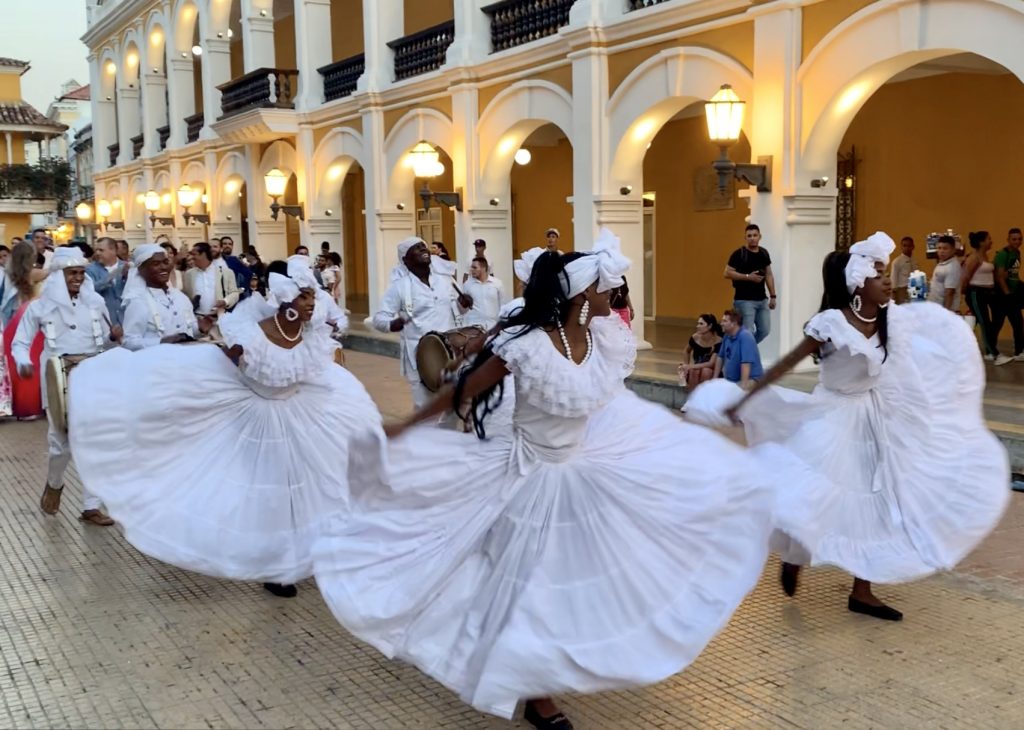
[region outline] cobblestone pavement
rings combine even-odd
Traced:
[[[311,580],[301,585],[298,599],[284,600],[267,595],[258,585],[215,580],[179,571],[140,555],[124,542],[117,530],[82,526],[76,519],[81,490],[73,477],[61,515],[46,519],[36,507],[44,466],[45,423],[0,423],[0,482],[6,496],[0,538],[6,584],[0,596],[2,657],[0,727],[107,728],[508,728],[516,725],[474,712],[445,690],[410,667],[389,661],[347,635],[332,619]],[[849,577],[835,570],[810,571],[795,599],[785,599],[776,586],[777,562],[770,563],[761,584],[693,666],[665,683],[635,691],[566,698],[562,702],[578,728],[1019,728],[1024,726],[1024,620],[1024,561],[1020,557],[1024,527],[1024,495],[1017,495],[1002,528],[955,573],[879,591],[907,614],[903,624],[890,624],[848,614],[844,606]],[[404,413],[409,401],[393,360],[349,352],[349,364],[391,417]]]

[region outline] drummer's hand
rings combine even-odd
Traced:
[[[243,353],[243,348],[238,344],[228,347],[221,346],[222,351],[232,362],[237,364]]]
[[[392,422],[384,425],[384,434],[390,439],[396,438],[402,434],[407,429],[407,425],[403,422]]]
[[[473,305],[473,299],[471,296],[464,294],[460,294],[457,300],[459,305],[464,309],[470,309]]]
[[[406,323],[402,317],[397,317],[391,321],[390,326],[390,332],[397,332],[402,331]]]
[[[740,404],[737,404],[725,410],[725,414],[732,424],[737,425],[742,425],[739,416],[739,410]]]
[[[19,376],[23,379],[30,379],[34,377],[35,370],[33,364],[24,364],[18,366],[17,371]]]
[[[178,333],[170,335],[164,337],[160,340],[161,344],[175,344],[183,342],[188,341],[188,336],[182,333]]]
[[[213,326],[214,320],[210,317],[203,315],[199,315],[197,318],[197,323],[200,333],[207,334]]]
[[[117,342],[121,342],[124,334],[123,329],[121,325],[113,325],[110,330],[110,337],[111,341]]]

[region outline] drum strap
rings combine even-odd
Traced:
[[[56,333],[56,327],[53,319],[47,319],[42,328],[46,346],[49,351],[53,352],[57,350]],[[101,323],[101,319],[98,313],[94,310],[90,309],[92,324],[92,333],[95,343],[98,348],[102,348],[104,344],[104,340]]]

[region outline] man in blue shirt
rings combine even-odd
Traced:
[[[727,380],[737,383],[744,389],[751,387],[764,373],[756,341],[754,335],[742,326],[743,318],[737,310],[731,309],[724,312],[721,323],[724,334],[715,368],[715,378],[721,373]]]
[[[111,326],[122,324],[123,318],[121,298],[130,267],[127,263],[119,259],[117,241],[107,236],[96,241],[94,261],[86,269],[86,274],[92,279],[96,293],[103,297],[107,307]]]

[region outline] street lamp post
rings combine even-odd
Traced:
[[[270,207],[272,219],[276,221],[280,212],[284,212],[288,216],[296,217],[300,220],[304,220],[304,212],[302,204],[290,205],[279,204],[278,199],[284,196],[289,178],[284,172],[277,168],[273,168],[264,177],[266,193],[273,199]]]
[[[423,187],[419,190],[419,195],[423,202],[424,211],[429,209],[431,199],[440,204],[452,207],[461,212],[463,210],[462,205],[461,190],[450,192],[434,192],[430,190],[428,180],[444,173],[445,168],[436,149],[429,142],[421,141],[409,152],[415,177],[424,179]]]
[[[758,163],[735,163],[730,160],[727,150],[740,139],[745,108],[745,102],[740,100],[729,84],[724,84],[705,106],[709,140],[718,144],[720,149],[720,157],[712,163],[719,177],[719,189],[724,192],[731,177],[742,179],[755,187],[758,192],[771,192],[771,172],[772,156],[763,156],[758,158]]]

